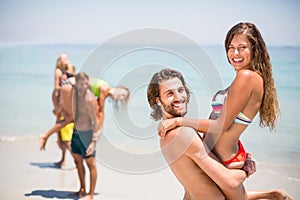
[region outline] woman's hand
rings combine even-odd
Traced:
[[[59,89],[55,89],[54,96],[57,97],[59,96]]]
[[[162,120],[159,125],[158,128],[158,134],[162,140],[163,138],[164,140],[165,135],[166,137],[167,132],[177,127],[178,126],[180,126],[180,119],[181,119],[179,116],[178,118],[174,118]]]
[[[251,153],[247,153],[246,160],[242,169],[246,172],[247,176],[247,178],[254,174],[256,171],[256,165],[255,161],[252,160],[252,156]]]

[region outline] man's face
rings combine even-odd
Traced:
[[[160,93],[160,97],[158,98],[157,99],[157,104],[161,107],[164,120],[166,118],[180,117],[185,115],[187,111],[187,94],[185,88],[182,83],[180,79],[176,77],[176,78],[171,79],[163,81],[159,84]]]
[[[84,95],[85,95],[87,90],[89,87],[89,83],[87,79],[80,79],[80,80],[76,82],[76,86],[78,94],[83,96]]]

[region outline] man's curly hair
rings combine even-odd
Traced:
[[[187,101],[189,101],[190,97],[190,91],[186,85],[185,81],[181,73],[175,70],[167,68],[160,71],[154,74],[149,84],[148,83],[147,94],[148,102],[153,111],[151,113],[151,117],[156,121],[162,118],[162,112],[160,106],[156,103],[156,99],[160,97],[160,94],[159,85],[161,81],[172,79],[176,77],[180,79],[182,83],[185,88],[187,95]]]

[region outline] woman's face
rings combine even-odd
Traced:
[[[62,54],[60,57],[61,64],[65,66],[66,65],[68,64],[69,60],[68,61],[68,56],[66,54]]]
[[[242,69],[249,69],[250,67],[250,63],[252,59],[252,48],[251,44],[247,38],[246,35],[242,34],[235,34],[230,44],[227,52],[227,56],[231,64],[237,72]]]
[[[113,99],[116,100],[123,100],[127,99],[129,94],[127,90],[122,88],[116,88],[113,95]]]

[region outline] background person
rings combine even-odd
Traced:
[[[98,121],[96,117],[96,112],[97,112],[95,108],[97,104],[94,94],[91,92],[89,84],[89,76],[82,72],[75,75],[76,82],[74,89],[74,116],[75,128],[73,134],[71,145],[72,153],[77,169],[80,182],[80,187],[79,191],[72,195],[79,196],[85,196],[81,199],[93,199],[97,178],[97,171],[95,155],[96,154],[95,150],[96,144],[99,138],[101,133],[100,128]],[[85,174],[86,174],[84,165],[83,161],[85,161],[88,167],[90,174],[90,191],[86,194]]]
[[[59,115],[61,111],[59,98],[60,94],[60,90],[62,83],[62,82],[71,77],[74,77],[75,75],[75,67],[71,64],[67,55],[68,54],[62,53],[59,57],[56,62],[55,72],[54,79],[54,90],[52,94],[52,99],[54,107],[53,113],[59,118],[60,117]]]
[[[104,130],[103,129],[104,115],[104,110],[105,102],[107,98],[111,98],[115,102],[124,102],[125,106],[128,102],[130,97],[130,92],[128,88],[124,86],[111,87],[104,81],[99,79],[95,79],[91,78],[89,85],[91,90],[94,94],[97,101],[96,114],[98,122],[100,127],[100,131]],[[52,127],[45,133],[40,136],[40,150],[44,150],[48,139],[52,134],[58,131],[67,124],[73,122],[72,97],[73,88],[76,82],[74,77],[71,77],[63,82],[60,91],[60,99],[62,110],[62,115],[65,117],[61,120],[58,120],[54,126]]]

